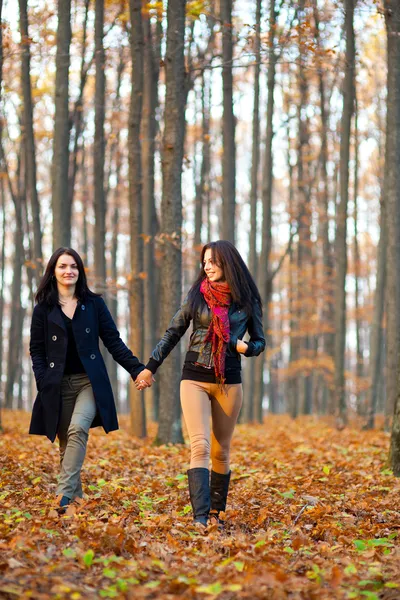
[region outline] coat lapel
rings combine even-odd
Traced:
[[[66,329],[64,321],[62,317],[60,308],[58,306],[54,306],[51,310],[48,316],[48,320],[54,323],[61,328],[66,332]]]

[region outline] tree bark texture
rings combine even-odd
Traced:
[[[160,312],[160,328],[164,332],[173,314],[182,301],[181,294],[182,259],[181,254],[182,202],[181,177],[184,144],[185,76],[184,53],[185,15],[186,0],[170,0],[168,4],[167,17],[167,40],[165,62],[166,95],[165,102],[168,109],[168,119],[166,120],[162,145],[162,169],[163,173],[162,192],[162,215],[161,234],[164,238],[160,288],[161,293]],[[162,394],[160,401],[160,420],[157,437],[157,444],[183,442],[180,415],[179,391],[180,371],[180,359],[179,348],[175,348],[160,371],[160,387]]]
[[[343,85],[343,109],[341,125],[340,160],[340,201],[337,210],[336,241],[336,258],[337,262],[335,280],[335,352],[334,356],[335,368],[334,378],[335,398],[335,408],[341,420],[345,423],[347,422],[347,415],[345,389],[345,351],[346,329],[346,298],[345,285],[347,270],[347,226],[349,187],[349,170],[351,123],[354,110],[355,91],[354,84],[355,50],[353,21],[354,17],[354,0],[345,0],[345,22],[346,38],[345,73]]]
[[[95,65],[96,69],[95,86],[95,115],[94,156],[93,160],[95,228],[95,271],[97,284],[97,288],[103,292],[106,288],[106,270],[105,251],[106,229],[106,208],[104,184],[105,144],[104,132],[105,110],[105,54],[103,41],[104,33],[104,0],[96,0],[95,7]]]
[[[222,233],[223,239],[235,242],[235,215],[236,201],[235,197],[236,161],[235,132],[235,120],[233,108],[233,39],[232,6],[233,0],[220,0],[220,9],[222,25],[222,55],[223,63],[222,70],[223,92],[223,157],[222,162],[223,184],[223,214]]]
[[[69,75],[71,32],[71,0],[58,0],[58,19],[56,65],[55,102],[55,116],[53,150],[52,177],[52,201],[53,223],[53,248],[55,249],[61,246],[70,246],[71,234],[71,206],[69,201],[68,188],[69,148]]]
[[[23,105],[23,133],[25,138],[26,158],[27,186],[26,193],[31,212],[33,231],[32,259],[36,269],[35,274],[35,278],[38,283],[42,270],[42,260],[40,212],[39,200],[37,190],[37,180],[36,155],[33,122],[33,108],[30,69],[30,42],[28,24],[28,19],[27,0],[19,0],[20,20],[21,42],[22,49],[21,62]]]
[[[141,7],[141,0],[130,0],[130,14],[132,29],[131,36],[132,82],[129,124],[129,183],[130,205],[130,250],[131,270],[130,293],[130,347],[137,356],[143,356],[143,286],[141,276],[143,269],[142,209],[142,183],[141,152],[141,138],[140,134],[142,113],[143,95],[144,47]],[[130,400],[131,432],[138,437],[146,437],[146,418],[144,396],[143,392],[139,392],[131,380],[130,385]]]

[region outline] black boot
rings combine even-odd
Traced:
[[[192,468],[187,471],[189,487],[190,499],[192,506],[194,518],[194,522],[198,522],[205,526],[206,526],[210,509],[210,493],[209,470],[205,468]]]
[[[219,517],[219,512],[225,512],[230,481],[231,471],[226,474],[220,474],[211,470],[211,482],[210,486],[211,506],[211,515],[218,519],[219,524],[223,525],[223,521]]]

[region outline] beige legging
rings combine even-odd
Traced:
[[[181,404],[184,418],[191,445],[191,453],[190,468],[209,468],[210,448],[211,452],[212,469],[216,472],[222,474],[228,473],[230,469],[230,445],[234,429],[242,403],[243,393],[241,384],[233,384],[225,386],[226,393],[220,389],[218,385],[213,383],[207,383],[189,380],[183,380],[180,387],[181,395]],[[210,415],[212,422],[212,430],[210,433]]]

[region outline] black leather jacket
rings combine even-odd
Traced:
[[[187,297],[172,319],[167,330],[153,351],[150,359],[146,367],[154,373],[173,349],[185,333],[193,319],[193,331],[190,337],[189,346],[185,361],[196,362],[208,367],[213,367],[213,360],[210,343],[204,344],[204,340],[211,320],[211,311],[204,301],[193,316]],[[248,315],[245,310],[232,303],[229,309],[230,335],[230,341],[227,348],[226,359],[226,368],[240,368],[240,354],[236,349],[237,340],[242,338],[248,330],[250,337],[245,357],[258,356],[265,348],[265,339],[263,329],[261,308],[259,304],[254,302],[252,314]]]

